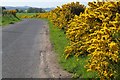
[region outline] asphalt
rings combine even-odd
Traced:
[[[44,25],[46,25],[46,22],[41,20],[33,19],[26,19],[21,22],[7,26],[2,29],[2,78],[40,78],[40,53],[42,46],[44,39],[42,34],[45,32]]]

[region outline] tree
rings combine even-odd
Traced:
[[[30,13],[42,13],[46,11],[41,8],[35,8],[29,7],[31,8],[28,8],[27,12]]]
[[[2,11],[5,10],[7,9],[4,7],[2,7]]]
[[[24,13],[24,10],[19,10],[19,13]]]
[[[20,11],[18,9],[14,9],[18,12]]]
[[[28,8],[27,12],[30,13],[34,12],[33,11],[33,8],[31,7],[29,8]]]
[[[4,7],[2,7],[2,15],[4,16],[6,14],[5,10],[7,9]]]

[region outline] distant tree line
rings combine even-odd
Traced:
[[[33,8],[31,7],[25,10],[20,9],[16,9],[17,12],[20,13],[44,13],[46,11],[44,9],[40,8]]]
[[[44,13],[46,11],[41,8],[35,8],[29,7],[31,8],[28,8],[27,12],[30,13]]]
[[[24,9],[14,9],[18,12],[16,13],[44,13],[46,11],[42,8],[36,8],[30,7],[27,9],[22,10]],[[4,7],[0,8],[3,10],[0,10],[0,12],[4,10],[8,10]]]

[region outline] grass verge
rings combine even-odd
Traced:
[[[0,26],[2,26],[2,16],[0,16]]]
[[[98,76],[96,72],[87,72],[85,68],[83,67],[87,64],[86,59],[87,61],[88,57],[79,57],[78,59],[74,57],[68,58],[66,61],[65,56],[64,49],[68,44],[68,39],[67,41],[66,36],[63,31],[54,26],[49,20],[48,25],[49,23],[50,36],[50,40],[54,48],[54,51],[57,53],[59,62],[63,69],[67,70],[68,72],[73,73],[73,78],[87,78],[85,79],[92,78],[98,78]]]
[[[13,24],[22,20],[20,19],[19,18],[12,15],[7,15],[5,16],[0,17],[2,18],[2,24],[0,25],[4,26],[9,24]]]

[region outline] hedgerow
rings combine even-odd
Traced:
[[[97,71],[101,79],[112,79],[116,77],[118,73],[118,69],[119,68],[115,67],[119,65],[120,57],[120,36],[118,33],[120,33],[120,2],[90,2],[88,3],[89,7],[87,8],[86,8],[85,12],[80,15],[81,16],[76,16],[69,22],[68,29],[66,32],[66,35],[67,37],[70,41],[70,45],[66,47],[65,51],[66,55],[67,53],[66,58],[70,57],[68,56],[73,56],[73,55],[77,57],[82,55],[89,56],[90,56],[88,63],[85,67],[87,68],[87,71]],[[119,36],[115,36],[118,35],[119,35]]]

